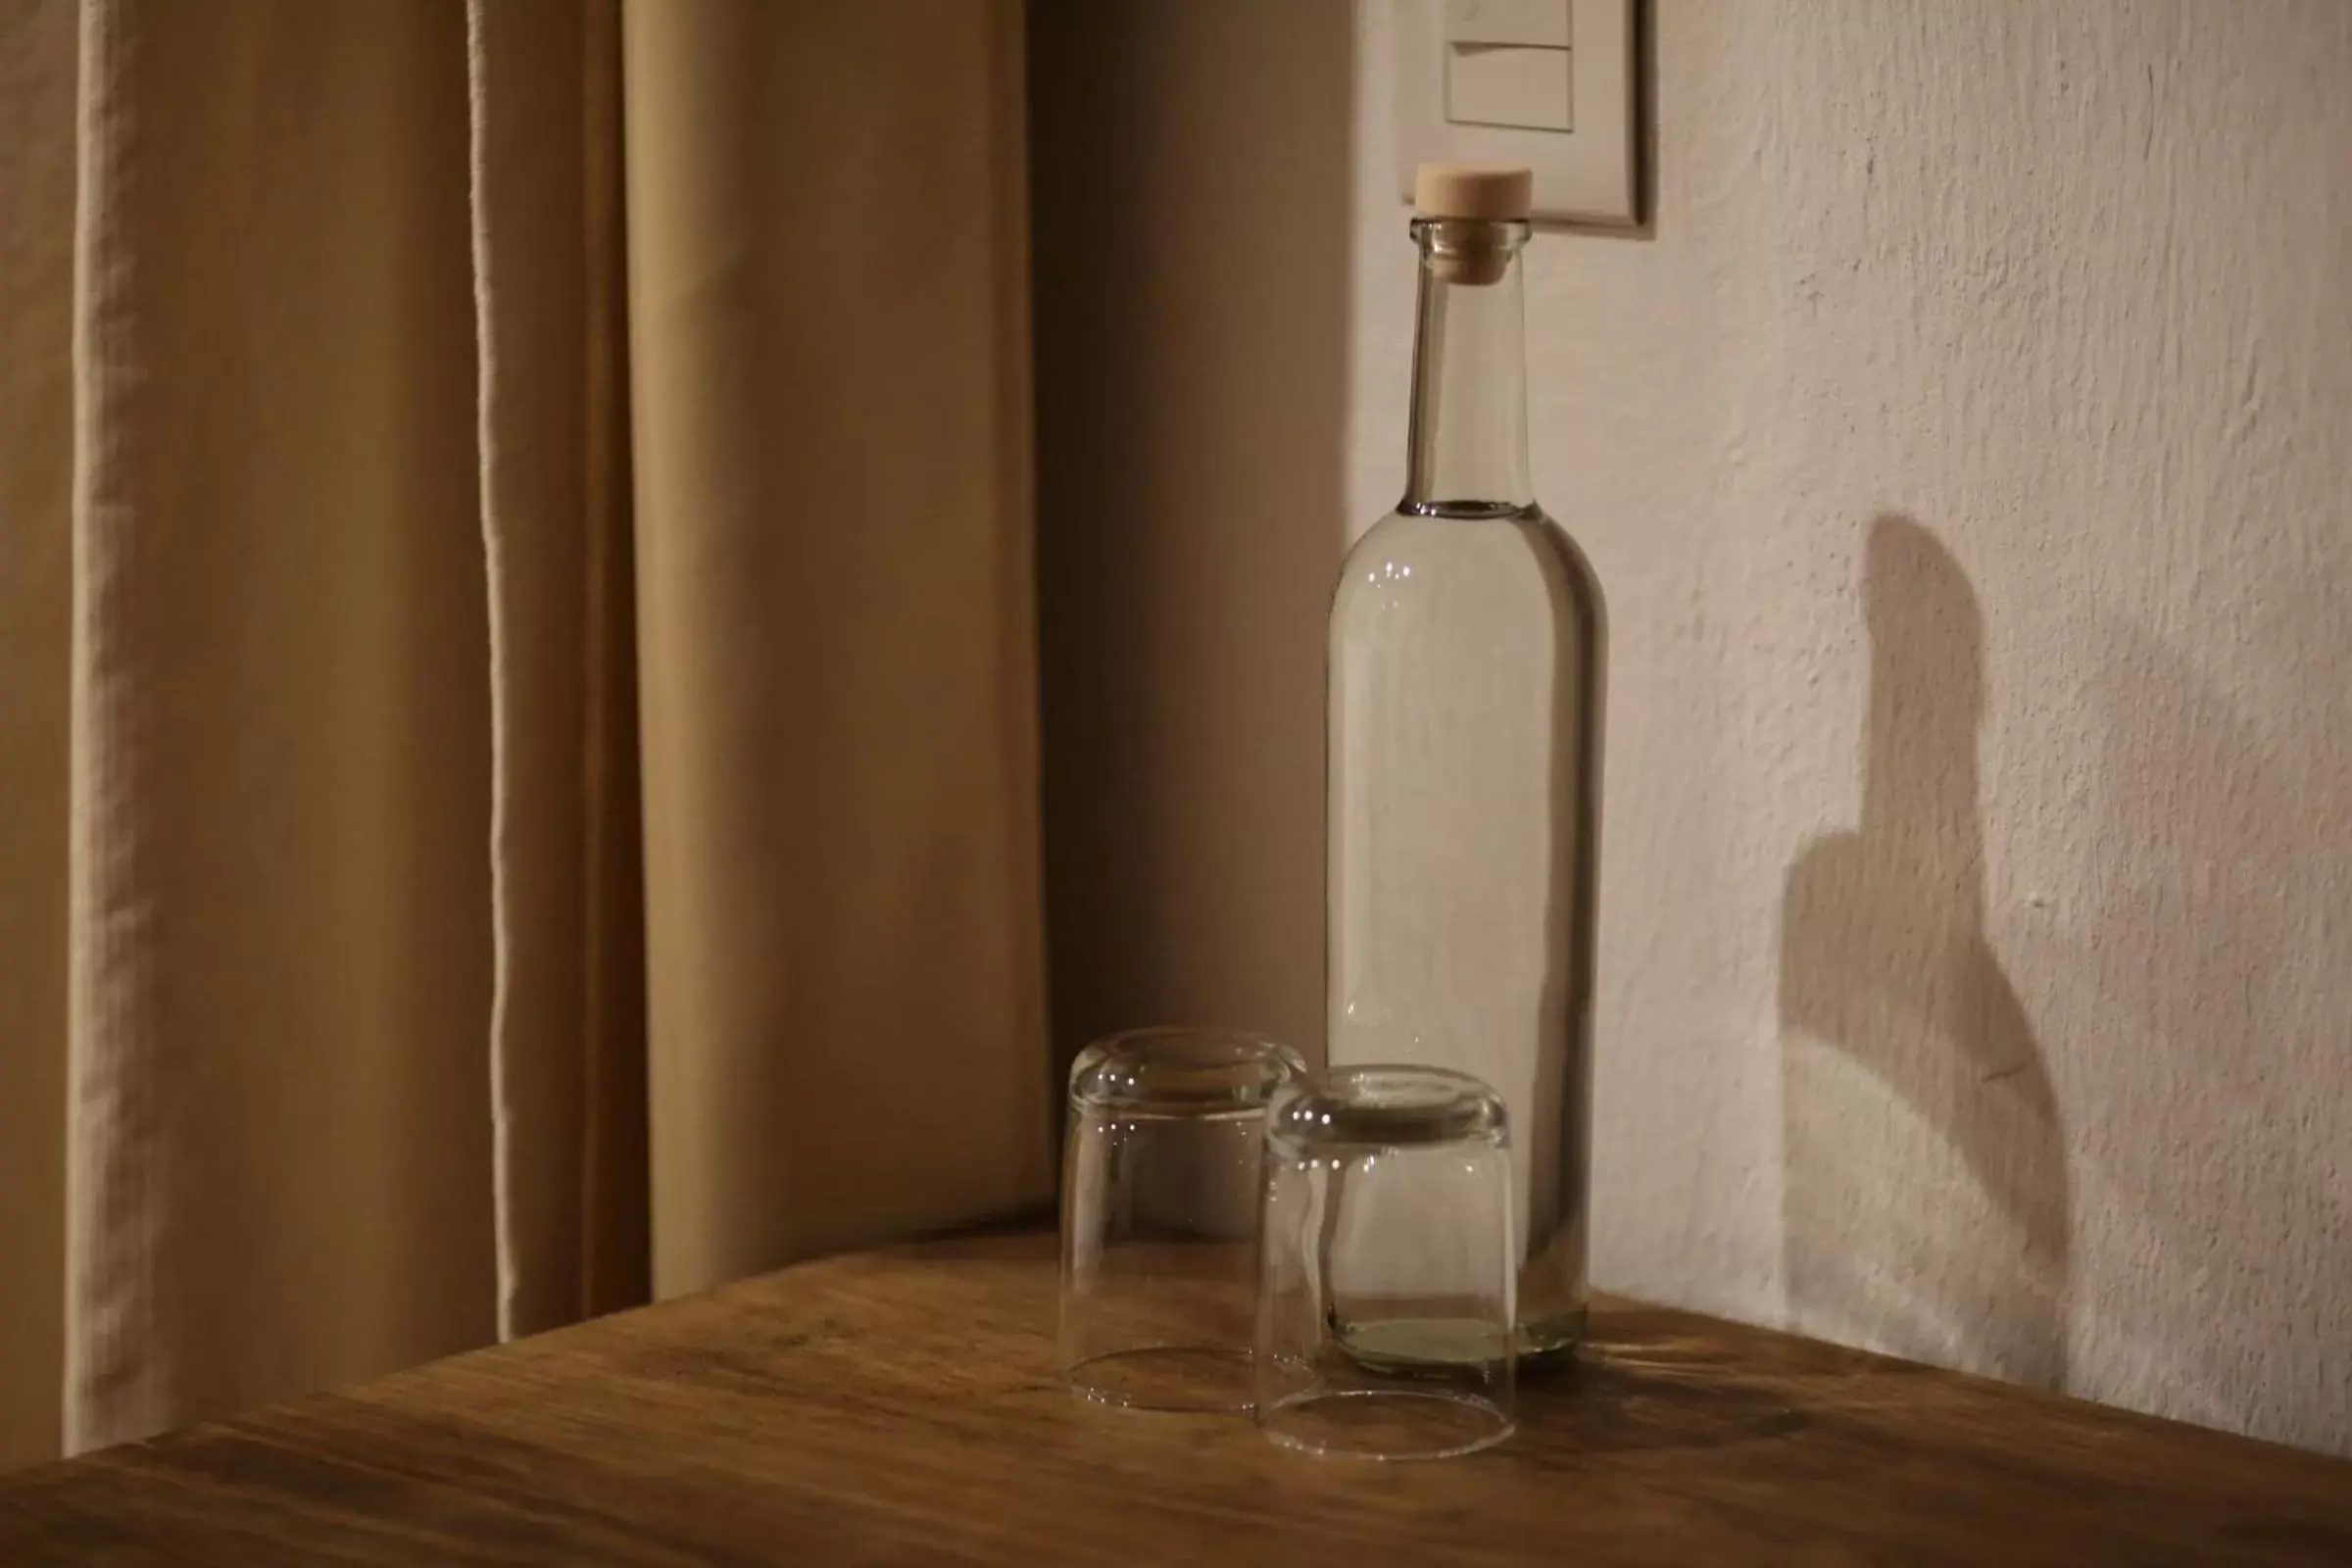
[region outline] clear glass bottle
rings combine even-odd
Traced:
[[[1582,1340],[1586,1308],[1590,1058],[1605,634],[1601,592],[1579,547],[1536,503],[1528,473],[1520,252],[1529,234],[1523,172],[1424,170],[1412,233],[1421,255],[1407,489],[1397,508],[1348,553],[1330,615],[1328,703],[1328,1024],[1334,1065],[1397,1062],[1457,1068],[1494,1085],[1508,1105],[1515,1154],[1521,1259],[1517,1318],[1521,1356],[1566,1354]]]

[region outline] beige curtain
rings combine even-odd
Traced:
[[[0,4],[0,1462],[103,1444],[860,1242],[1020,1206],[1051,1186],[1036,856],[1018,12],[1010,0],[7,0]]]

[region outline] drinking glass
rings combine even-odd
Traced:
[[[1073,1393],[1096,1401],[1146,1409],[1247,1411],[1252,1395],[1250,1360],[1257,1251],[1260,1158],[1266,1109],[1276,1094],[1304,1076],[1304,1064],[1291,1048],[1251,1035],[1222,1029],[1153,1028],[1113,1035],[1085,1049],[1070,1073],[1062,1200],[1059,1348],[1062,1375]]]
[[[1254,1352],[1255,1419],[1268,1439],[1316,1454],[1386,1459],[1462,1455],[1503,1441],[1515,1425],[1514,1317],[1517,1270],[1509,1135],[1503,1102],[1493,1088],[1468,1074],[1429,1067],[1373,1065],[1335,1069],[1283,1091],[1268,1109],[1265,1139],[1261,1261]]]

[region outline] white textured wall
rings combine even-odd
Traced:
[[[1798,1326],[2213,1425],[2352,1452],[2352,5],[2342,1],[1658,0],[1655,47],[1659,155],[1653,238],[1541,235],[1529,257],[1532,413],[1539,491],[1586,544],[1610,595],[1614,657],[1603,905],[1595,1273],[1603,1284],[1739,1316]],[[1359,528],[1398,488],[1412,270],[1389,159],[1389,12],[1376,0],[1360,16],[1350,496]]]

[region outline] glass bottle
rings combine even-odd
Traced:
[[[1535,502],[1527,463],[1521,266],[1530,184],[1526,172],[1432,165],[1421,170],[1412,233],[1421,255],[1407,483],[1402,501],[1349,551],[1332,606],[1328,655],[1328,1033],[1333,1064],[1408,1063],[1466,1070],[1499,1090],[1510,1113],[1521,1255],[1517,1317],[1521,1356],[1567,1354],[1582,1339],[1586,1309],[1590,1059],[1605,633],[1601,592],[1580,549]]]

